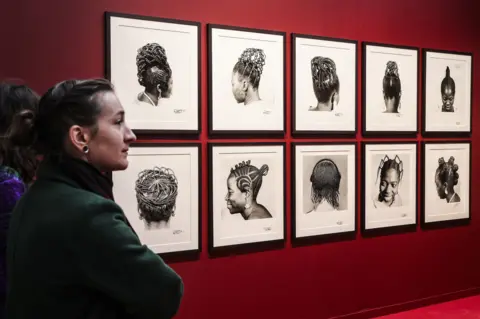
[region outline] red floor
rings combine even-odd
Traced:
[[[408,311],[386,316],[378,317],[376,319],[420,319],[436,318],[445,319],[456,318],[461,319],[480,318],[480,295],[478,296],[470,297],[430,306]]]

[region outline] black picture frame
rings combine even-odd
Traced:
[[[461,139],[459,140],[442,140],[422,141],[421,146],[422,150],[421,155],[421,163],[423,168],[420,179],[421,181],[421,188],[424,198],[420,210],[420,226],[424,229],[433,229],[465,226],[469,225],[471,221],[472,205],[472,180],[471,176],[472,168],[472,141],[467,139]],[[429,145],[447,145],[450,144],[468,144],[469,154],[468,158],[469,164],[468,185],[469,188],[468,193],[468,218],[458,218],[446,220],[432,221],[429,222],[425,221],[426,213],[426,205],[431,203],[425,199],[426,189],[426,183],[427,181],[425,177],[426,161],[426,147]],[[449,161],[446,157],[444,161]]]
[[[362,135],[365,137],[380,137],[403,138],[411,138],[416,137],[419,131],[419,104],[418,102],[420,95],[418,84],[420,75],[420,48],[413,46],[395,44],[365,41],[362,44],[362,110]],[[415,129],[407,130],[369,130],[367,127],[367,108],[368,110],[367,101],[367,74],[368,70],[367,59],[367,46],[373,46],[383,48],[405,50],[409,50],[415,52],[417,56],[416,67],[416,75],[415,79],[416,83],[415,88],[416,88],[415,107],[415,120],[416,122]],[[381,86],[381,83],[377,84]]]
[[[347,240],[355,240],[358,227],[358,217],[357,213],[358,203],[358,196],[357,191],[359,178],[358,177],[358,153],[359,149],[357,141],[316,142],[302,141],[292,142],[290,147],[291,157],[291,163],[290,167],[292,167],[291,176],[291,235],[292,245],[297,246],[301,246],[329,242],[333,242]],[[354,195],[353,206],[354,213],[353,230],[305,236],[297,237],[297,219],[296,208],[297,178],[296,169],[297,165],[296,160],[296,152],[298,146],[353,146],[354,166],[354,171],[349,177],[353,176],[353,190],[349,189],[349,193],[353,192]]]
[[[291,96],[291,133],[293,137],[304,138],[327,137],[352,137],[356,135],[358,127],[357,121],[358,111],[358,62],[358,57],[359,41],[345,38],[328,37],[309,34],[295,33],[291,33],[291,40],[292,45],[291,50]],[[353,129],[347,130],[306,130],[298,129],[296,121],[297,117],[296,103],[297,91],[296,71],[297,67],[296,62],[297,55],[296,44],[298,39],[307,39],[332,42],[332,43],[353,44],[355,48],[354,78],[355,76],[354,85],[355,96],[354,103],[354,122]]]
[[[287,232],[287,206],[286,185],[286,178],[287,174],[286,159],[287,151],[285,142],[277,142],[273,141],[271,142],[208,142],[207,146],[208,150],[208,187],[209,191],[208,218],[208,248],[210,257],[221,257],[227,255],[249,253],[280,249],[284,248]],[[214,208],[213,173],[213,149],[217,147],[252,147],[265,146],[278,146],[282,147],[282,159],[283,163],[282,172],[282,177],[284,182],[282,187],[283,193],[283,200],[282,205],[283,211],[282,220],[283,218],[282,239],[274,239],[263,241],[249,242],[230,245],[215,246],[214,239],[214,223],[215,219],[214,212]]]
[[[196,81],[197,85],[197,105],[196,110],[197,114],[195,122],[197,127],[196,129],[180,129],[158,128],[154,129],[132,128],[135,134],[146,138],[153,137],[160,139],[168,139],[172,138],[183,139],[188,139],[198,137],[202,131],[202,75],[201,60],[202,62],[201,22],[185,20],[157,17],[108,11],[107,10],[104,14],[105,34],[104,57],[105,65],[104,74],[107,79],[112,80],[111,37],[111,22],[112,18],[121,18],[144,21],[165,23],[195,27],[197,31],[196,43],[197,47],[197,61],[196,65],[197,73]]]
[[[361,208],[360,216],[361,224],[361,232],[365,237],[369,237],[389,235],[400,233],[414,232],[417,230],[418,222],[418,173],[419,151],[419,145],[418,141],[361,141],[361,153],[362,151],[361,160],[361,200],[360,198]],[[415,153],[411,160],[415,162],[415,170],[414,174],[415,180],[412,184],[414,185],[413,196],[412,200],[414,204],[410,204],[414,207],[414,221],[407,224],[402,224],[391,226],[372,228],[367,228],[366,223],[366,165],[367,152],[366,148],[370,145],[415,145]]]
[[[207,24],[207,43],[208,57],[207,61],[208,77],[208,134],[210,138],[257,138],[284,138],[286,131],[287,113],[286,104],[287,106],[286,95],[286,70],[286,33],[287,32],[254,28],[236,26],[217,24]],[[213,37],[212,33],[215,29],[230,31],[235,31],[253,33],[283,37],[283,46],[282,50],[283,58],[282,65],[283,71],[283,95],[282,116],[283,118],[282,129],[276,130],[260,130],[256,129],[252,130],[218,129],[213,129],[213,109],[214,105],[213,90],[213,62],[212,53]]]
[[[421,133],[423,137],[441,137],[464,138],[471,137],[473,125],[472,115],[473,105],[473,92],[474,72],[473,74],[474,66],[474,57],[472,52],[448,50],[428,48],[423,48],[422,51],[422,124]],[[469,126],[468,130],[447,130],[443,131],[439,130],[428,130],[427,127],[427,81],[428,61],[427,57],[428,53],[463,56],[471,58],[470,73],[470,84],[469,88],[470,92],[469,96],[470,102],[468,106],[469,108]],[[440,88],[438,88],[438,92],[440,92]]]
[[[203,219],[202,215],[203,207],[203,199],[204,191],[202,190],[203,186],[203,178],[202,174],[203,170],[202,150],[202,146],[201,142],[183,142],[179,143],[163,142],[152,142],[149,141],[145,142],[135,142],[130,145],[130,149],[146,147],[153,148],[179,148],[186,147],[197,148],[198,152],[198,213],[198,224],[197,222],[198,243],[197,248],[168,252],[155,253],[165,259],[176,261],[194,260],[198,259],[200,254],[203,250],[202,245],[203,244],[202,237],[202,223]],[[113,183],[114,181],[113,176],[114,172],[108,172],[107,175]]]

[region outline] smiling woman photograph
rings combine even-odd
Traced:
[[[38,168],[36,181],[20,200],[12,214],[7,245],[7,271],[8,275],[7,318],[67,318],[73,315],[84,318],[171,318],[177,313],[183,294],[183,280],[161,258],[142,244],[121,209],[114,201],[112,193],[112,181],[103,173],[128,169],[128,146],[137,139],[126,123],[124,110],[118,99],[110,82],[104,79],[70,80],[56,84],[41,97],[36,118],[34,124],[30,126],[37,150],[44,157]]]
[[[377,172],[377,179],[379,187],[378,195],[374,199],[374,205],[376,208],[383,207],[395,207],[402,206],[402,200],[399,191],[399,184],[401,183],[403,175],[403,163],[397,155],[392,160],[387,155],[381,160]]]

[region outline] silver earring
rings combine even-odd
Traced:
[[[84,154],[88,154],[89,150],[88,146],[86,144],[82,149],[82,150]]]

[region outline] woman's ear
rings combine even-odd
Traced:
[[[162,92],[161,87],[160,89],[160,84],[157,84],[156,88],[158,92],[159,96],[161,96]]]
[[[69,129],[69,133],[68,135],[70,144],[72,145],[74,149],[78,151],[83,153],[84,146],[88,146],[89,141],[90,143],[91,137],[90,130],[86,128],[84,128],[78,125],[74,125]]]

